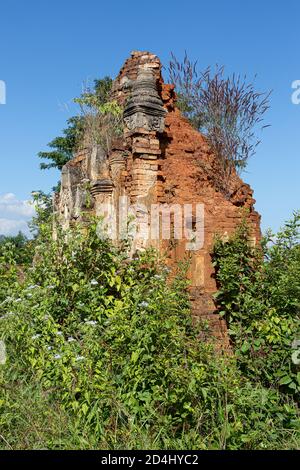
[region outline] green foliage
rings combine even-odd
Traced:
[[[14,291],[15,286],[17,281],[17,273],[16,252],[16,248],[12,243],[8,242],[1,245],[0,254],[0,304],[5,303],[10,300],[10,296]]]
[[[28,264],[32,261],[32,241],[27,238],[21,231],[15,236],[4,236],[0,237],[0,255],[4,255],[7,251],[7,245],[9,245],[15,254],[14,258],[16,263],[19,265]]]
[[[28,224],[34,238],[28,238],[21,231],[15,236],[1,236],[0,239],[0,288],[3,292],[2,296],[5,297],[8,289],[14,288],[14,283],[23,278],[24,270],[31,266],[37,245],[43,237],[45,232],[48,240],[48,228],[52,218],[52,197],[40,191],[32,193],[35,206],[36,214]],[[13,285],[9,284],[13,278]]]
[[[50,163],[41,163],[39,168],[44,169],[57,168],[59,171],[73,156],[73,154],[79,145],[81,138],[82,140],[83,126],[82,116],[76,116],[71,118],[67,121],[68,127],[63,130],[63,136],[60,136],[53,139],[48,145],[53,150],[47,152],[43,151],[38,154],[39,158],[47,160],[50,160]]]
[[[84,130],[83,131],[83,146],[87,147],[96,144],[100,145],[105,150],[109,153],[113,141],[121,136],[123,132],[123,110],[116,100],[113,100],[111,95],[113,82],[108,76],[102,80],[95,80],[93,89],[88,89],[78,98],[74,100],[80,106],[83,119]]]
[[[55,242],[45,225],[37,247],[34,266],[27,272],[22,284],[14,284],[15,272],[0,271],[0,285],[11,286],[0,306],[0,338],[6,341],[8,357],[7,364],[0,369],[0,375],[3,385],[0,390],[1,430],[4,448],[134,448],[220,449],[297,447],[297,411],[292,403],[282,403],[278,392],[248,381],[236,367],[235,358],[224,358],[215,352],[214,346],[199,341],[197,328],[192,324],[183,265],[170,275],[155,251],[149,251],[129,260],[125,250],[114,246],[97,236],[97,220],[84,227],[78,226],[69,232],[59,233]],[[29,441],[25,438],[35,420],[41,426],[49,421],[49,433],[32,431]],[[24,398],[29,406],[24,406]]]
[[[35,242],[37,239],[43,232],[45,228],[47,232],[48,226],[52,219],[53,211],[53,197],[51,194],[47,194],[42,191],[36,191],[32,193],[36,214],[31,220],[29,224],[30,229],[35,238]]]
[[[87,116],[80,114],[70,118],[67,122],[68,126],[63,131],[63,135],[53,139],[47,146],[54,150],[39,152],[38,157],[44,160],[50,161],[50,163],[41,163],[39,168],[44,169],[57,168],[59,171],[73,156],[74,152],[83,146],[85,142],[85,136],[87,124]],[[102,79],[96,79],[92,89],[85,92],[78,98],[73,100],[81,106],[86,106],[100,111],[105,114],[111,113],[114,117],[118,114],[119,108],[115,102],[110,103],[110,95],[113,81],[109,76]]]
[[[110,76],[106,76],[102,79],[95,79],[94,82],[94,90],[99,105],[103,105],[110,101],[110,98],[113,84],[113,80]]]
[[[292,362],[293,343],[300,339],[300,250],[299,239],[300,213],[296,212],[292,220],[280,231],[275,240],[271,240],[271,233],[263,240],[260,248],[254,250],[249,243],[249,227],[244,223],[229,242],[218,239],[214,251],[215,263],[217,270],[217,279],[220,288],[216,298],[220,310],[220,314],[225,316],[238,361],[238,365],[244,374],[254,381],[260,381],[263,385],[277,389],[292,396],[297,401],[299,400],[300,384],[300,368]]]
[[[82,93],[80,97],[75,99],[74,101],[82,106],[83,105],[89,106],[91,108],[97,108],[101,113],[104,106],[110,102],[110,98],[113,82],[113,80],[109,77],[105,77],[100,80],[98,79],[94,80],[94,85],[92,89],[88,89]]]

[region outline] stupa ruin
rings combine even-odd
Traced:
[[[211,252],[215,234],[226,237],[233,232],[246,213],[252,232],[250,243],[255,244],[260,237],[260,217],[254,208],[253,190],[236,175],[232,176],[230,197],[226,197],[216,183],[215,175],[218,171],[217,161],[204,136],[192,127],[176,106],[176,96],[173,84],[165,84],[162,78],[160,61],[156,55],[146,52],[134,52],[126,61],[114,83],[113,90],[114,99],[124,106],[124,135],[113,143],[108,153],[98,144],[79,152],[63,167],[60,193],[55,200],[55,211],[62,226],[67,227],[81,218],[81,214],[89,212],[98,216],[112,216],[103,207],[115,208],[117,225],[121,223],[119,217],[119,201],[127,199],[128,203],[136,206],[137,233],[148,233],[148,237],[141,237],[133,242],[133,250],[140,250],[152,245],[166,254],[169,265],[188,257],[190,261],[190,271],[192,310],[194,316],[208,321],[215,334],[222,336],[226,334],[226,324],[215,312],[213,296],[217,289],[211,258]],[[203,239],[197,248],[187,249],[187,236],[175,237],[172,233],[174,222],[171,215],[171,239],[161,235],[151,238],[149,215],[154,208],[170,207],[171,206],[192,208],[187,221],[192,231],[198,222],[201,226]],[[202,208],[203,213],[196,211],[196,207]]]

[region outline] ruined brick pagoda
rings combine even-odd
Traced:
[[[80,218],[82,213],[88,211],[99,216],[103,215],[103,203],[117,204],[120,196],[127,196],[131,204],[140,203],[150,210],[152,204],[166,205],[203,204],[204,210],[204,241],[200,249],[187,251],[186,239],[165,240],[161,237],[157,240],[139,241],[135,243],[134,249],[139,250],[151,245],[166,253],[170,264],[188,257],[190,261],[191,296],[194,316],[208,320],[215,334],[222,337],[225,333],[226,327],[222,319],[216,314],[212,295],[216,290],[216,283],[210,255],[215,234],[226,237],[235,230],[245,213],[242,209],[247,209],[247,215],[252,230],[251,243],[255,244],[260,236],[260,216],[254,209],[253,190],[236,175],[232,176],[230,197],[226,197],[216,184],[214,176],[218,170],[217,161],[204,138],[182,115],[175,104],[176,98],[173,85],[164,83],[161,74],[161,64],[157,56],[147,52],[133,52],[122,68],[114,83],[113,91],[115,99],[124,106],[124,137],[113,143],[111,150],[107,153],[97,145],[79,152],[63,167],[61,190],[55,201],[55,209],[59,221],[65,228]],[[137,212],[138,227],[141,232],[146,229],[143,214]],[[87,198],[92,203],[86,204]]]

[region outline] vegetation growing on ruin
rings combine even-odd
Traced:
[[[186,53],[182,62],[172,54],[168,69],[168,80],[175,85],[175,90],[177,94],[177,105],[182,112],[190,121],[194,127],[205,135],[220,164],[221,178],[224,183],[224,192],[228,191],[229,181],[233,170],[240,171],[246,167],[250,157],[254,155],[260,142],[259,132],[267,126],[262,123],[269,106],[270,93],[261,93],[256,91],[253,83],[247,81],[247,77],[234,74],[230,76],[226,76],[224,67],[218,65],[214,68],[209,67],[199,71],[197,62],[191,61]]]
[[[82,95],[74,100],[80,107],[83,125],[83,129],[81,141],[79,145],[84,148],[97,144],[101,146],[106,152],[110,152],[113,141],[123,135],[123,108],[111,97],[112,85],[112,80],[107,77],[104,79],[95,81],[94,89],[87,88]]]
[[[67,128],[63,130],[63,135],[53,139],[48,145],[53,150],[39,152],[39,157],[43,160],[49,161],[49,163],[42,162],[40,165],[41,169],[57,168],[59,171],[71,159],[76,151],[83,147],[95,144],[101,144],[107,149],[110,145],[113,138],[120,135],[122,127],[121,123],[122,109],[111,96],[113,80],[109,77],[105,77],[102,79],[95,79],[92,87],[86,87],[80,97],[73,101],[81,106],[78,115],[71,117],[67,122]]]

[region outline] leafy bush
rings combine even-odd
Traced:
[[[296,212],[292,220],[278,233],[276,240],[270,233],[262,242],[259,248],[253,249],[248,242],[249,234],[249,228],[244,222],[229,242],[218,239],[215,246],[214,253],[219,291],[216,298],[221,314],[226,318],[240,369],[247,376],[255,381],[259,381],[269,387],[276,388],[293,396],[295,400],[299,401],[300,383],[300,368],[292,362],[293,344],[300,339],[300,247],[299,240],[300,212]]]
[[[18,265],[29,264],[32,260],[32,241],[27,238],[21,231],[17,235],[13,236],[0,236],[0,255],[5,255],[6,251],[12,250],[14,254],[13,258]]]

